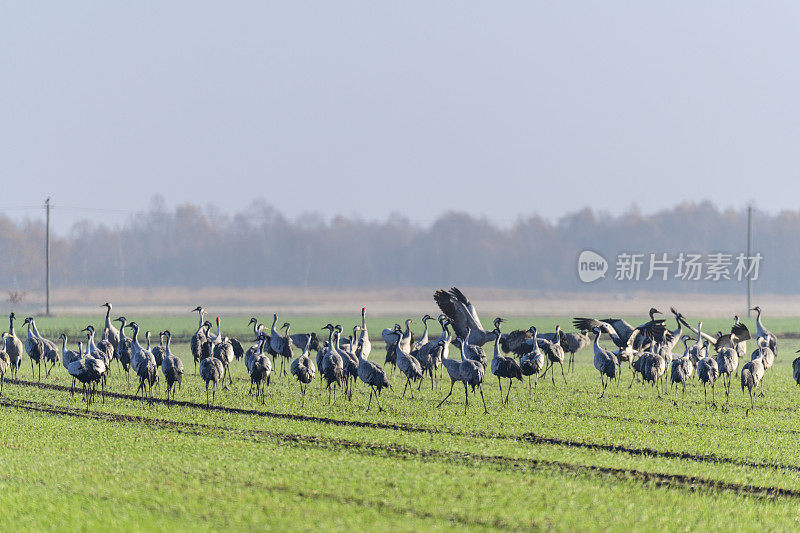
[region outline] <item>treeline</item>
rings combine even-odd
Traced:
[[[648,254],[710,253],[723,252],[734,256],[746,248],[746,214],[745,210],[719,210],[710,203],[686,204],[648,216],[634,210],[614,215],[583,209],[551,222],[533,214],[508,227],[500,227],[487,220],[456,212],[444,214],[426,228],[394,214],[382,222],[340,217],[329,220],[313,215],[292,221],[264,201],[255,202],[242,212],[231,215],[188,203],[169,211],[157,200],[149,210],[136,214],[120,227],[85,221],[75,224],[67,235],[51,239],[52,283],[57,286],[208,286],[231,287],[289,286],[324,287],[386,287],[459,285],[561,291],[585,290],[604,291],[652,290],[726,292],[741,291],[741,281],[687,281],[673,277],[663,282],[660,276],[646,282]],[[800,212],[756,213],[754,220],[754,249],[763,256],[756,285],[761,292],[792,293],[800,292]],[[43,221],[16,221],[0,215],[0,240],[3,252],[0,269],[5,290],[40,290],[43,286],[45,232]],[[586,248],[600,253],[610,262],[606,278],[591,284],[582,284],[577,275],[577,256]],[[616,256],[624,252],[646,254],[640,281],[614,281]]]

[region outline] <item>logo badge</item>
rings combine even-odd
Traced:
[[[578,260],[578,274],[581,281],[585,283],[590,283],[605,277],[608,267],[608,263],[604,257],[593,251],[589,250],[585,250],[580,253]]]

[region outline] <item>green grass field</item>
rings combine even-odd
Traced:
[[[591,347],[577,353],[575,371],[553,385],[548,375],[531,395],[526,384],[514,383],[509,406],[501,406],[497,379],[488,372],[484,389],[490,414],[484,415],[479,396],[470,396],[469,412],[465,416],[463,387],[440,409],[434,408],[450,387],[432,390],[429,380],[411,397],[399,398],[404,381],[390,373],[393,388],[381,396],[385,412],[365,411],[369,394],[361,383],[350,402],[339,396],[331,406],[317,380],[309,386],[305,407],[301,409],[298,383],[275,370],[263,406],[248,394],[249,382],[242,361],[233,363],[234,387],[217,393],[216,407],[205,409],[205,386],[196,374],[187,343],[173,344],[173,351],[183,358],[187,373],[175,406],[132,399],[137,383],[127,381],[114,362],[104,403],[98,399],[87,412],[79,394],[71,396],[67,371],[59,365],[40,383],[31,383],[31,363],[25,357],[17,384],[7,382],[0,403],[2,529],[148,530],[345,529],[432,530],[490,529],[625,530],[684,529],[795,530],[800,526],[799,392],[790,367],[800,341],[782,338],[776,363],[764,378],[766,396],[757,400],[756,411],[744,416],[750,401],[735,381],[727,410],[705,409],[701,384],[690,384],[677,409],[670,398],[653,399],[649,386],[628,388],[632,375],[627,367],[601,400],[599,375],[592,365]],[[65,331],[73,344],[85,324],[103,325],[97,318],[38,318],[39,331],[52,340]],[[184,339],[197,327],[192,317],[131,317],[147,330],[169,329]],[[319,329],[329,321],[351,328],[356,317],[288,318],[296,332]],[[369,319],[373,348],[371,359],[382,364],[385,354],[379,332],[402,317]],[[549,332],[558,323],[571,332],[569,318],[508,319],[506,330],[534,325]],[[222,332],[252,345],[246,317],[226,317]],[[775,334],[798,331],[796,319],[764,320]],[[730,327],[729,320],[708,320],[703,328],[713,332]],[[717,386],[717,403],[726,402],[722,386]]]

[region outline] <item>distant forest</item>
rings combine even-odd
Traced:
[[[211,208],[188,204],[170,210],[157,200],[149,210],[132,216],[124,224],[114,227],[90,221],[75,223],[68,233],[51,239],[53,286],[123,286],[130,287],[185,286],[247,287],[280,286],[377,288],[457,285],[559,291],[623,292],[641,290],[664,290],[680,292],[739,292],[744,281],[681,280],[673,270],[665,282],[658,275],[646,282],[649,254],[716,253],[737,254],[746,250],[746,210],[719,210],[710,203],[686,204],[647,216],[634,209],[618,214],[599,213],[587,208],[550,221],[532,214],[505,228],[462,212],[444,213],[430,226],[418,225],[399,215],[392,215],[382,222],[343,217],[327,220],[315,214],[292,221],[266,202],[257,201],[241,212],[227,215]],[[757,210],[754,216],[753,251],[763,255],[755,285],[761,293],[800,293],[800,210],[767,214]],[[43,286],[45,228],[42,220],[15,221],[0,214],[2,290],[41,290]],[[577,273],[578,254],[588,248],[606,257],[610,266],[605,279],[582,284]],[[615,280],[615,264],[619,253],[645,254],[640,281]]]

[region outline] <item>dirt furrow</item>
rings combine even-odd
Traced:
[[[442,433],[459,437],[479,439],[514,440],[532,444],[543,444],[575,448],[606,451],[631,455],[686,460],[704,463],[729,464],[748,467],[795,471],[800,472],[800,465],[754,461],[711,454],[699,454],[611,444],[604,444],[542,436],[532,433],[526,433],[521,435],[478,432],[467,432],[446,428],[434,428],[409,424],[395,424],[375,422],[353,421],[303,415],[296,415],[256,410],[249,410],[219,406],[206,407],[205,405],[186,401],[177,401],[170,403],[184,407],[216,410],[228,413],[251,415],[340,426],[351,426],[372,429],[379,429],[417,433]],[[618,421],[651,424],[668,424],[668,422],[654,419],[648,421],[610,415],[599,415],[568,413],[577,416],[585,416]],[[52,384],[21,381],[11,381],[17,384],[61,391],[70,391],[69,387]],[[138,401],[145,401],[141,397],[121,393],[107,392],[108,396]],[[166,400],[154,397],[154,402],[165,404]],[[698,424],[707,427],[725,429],[720,426],[705,424]],[[779,430],[782,432],[795,434],[800,432],[796,430]],[[128,415],[113,415],[123,417]]]
[[[31,402],[0,399],[0,405],[62,416],[73,416],[97,420],[136,423],[157,427],[188,431],[204,436],[216,433],[245,435],[250,438],[258,437],[290,443],[337,450],[344,449],[367,455],[376,455],[401,458],[416,458],[426,461],[439,460],[466,465],[477,463],[490,464],[504,470],[518,470],[533,471],[547,468],[579,474],[601,475],[648,484],[686,490],[701,490],[730,492],[740,495],[761,498],[773,498],[782,497],[800,500],[800,490],[734,483],[687,475],[650,472],[640,470],[590,465],[580,465],[559,461],[528,459],[450,451],[414,448],[402,445],[355,441],[343,439],[274,432],[262,430],[237,430],[214,426],[138,416],[86,411]]]

